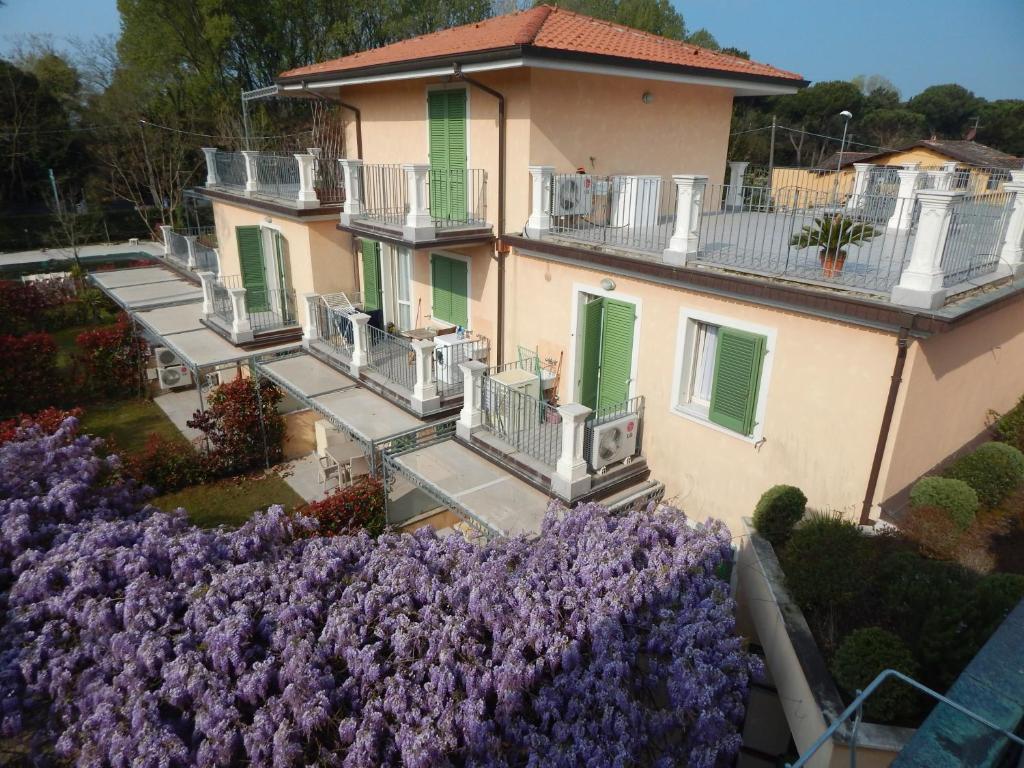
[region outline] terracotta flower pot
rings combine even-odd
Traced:
[[[831,252],[823,249],[819,253],[819,258],[822,268],[823,277],[834,277],[842,272],[847,255],[845,251]]]

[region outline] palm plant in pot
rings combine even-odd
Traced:
[[[819,257],[824,277],[833,277],[842,272],[847,254],[845,248],[870,240],[878,234],[877,230],[869,224],[856,221],[839,213],[833,215],[814,219],[814,224],[804,226],[801,231],[793,236],[790,245],[799,249],[814,247],[819,247]]]

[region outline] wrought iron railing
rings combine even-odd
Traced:
[[[365,164],[361,168],[365,218],[391,225],[403,225],[408,211],[406,174],[399,164]]]
[[[667,247],[675,222],[675,191],[672,182],[657,176],[605,176],[577,174],[555,174],[552,179],[551,202],[552,232],[573,239],[618,248],[659,253]]]
[[[247,183],[247,174],[245,156],[240,152],[232,152],[217,150],[215,154],[215,164],[218,186],[245,191]]]
[[[481,335],[462,340],[436,345],[432,362],[438,394],[443,397],[462,394],[464,383],[463,373],[459,365],[474,360],[486,363],[489,356],[489,340]]]
[[[336,354],[346,360],[351,358],[354,340],[353,335],[355,327],[351,321],[351,314],[329,306],[322,301],[318,301],[314,305],[311,321],[314,333],[314,337]]]
[[[366,342],[368,363],[370,368],[389,381],[407,390],[413,391],[416,377],[416,369],[415,352],[409,339],[393,335],[384,330],[366,325]]]
[[[948,233],[941,258],[944,286],[949,287],[994,272],[1000,262],[1000,251],[1005,235],[1014,195],[1007,192],[984,192],[979,194],[967,195],[953,203]]]
[[[595,428],[620,419],[635,419],[634,427],[636,435],[636,440],[634,448],[626,454],[620,455],[615,461],[636,457],[642,455],[643,422],[645,402],[644,396],[637,396],[613,405],[598,406],[587,418],[584,431],[584,457],[591,471],[595,469],[593,461],[593,448],[595,437]]]
[[[913,229],[887,226],[892,220],[905,218],[913,223],[914,200],[887,195],[860,194],[856,206],[848,207],[845,200],[836,204],[833,192],[794,188],[787,189],[758,187],[736,190],[727,185],[707,185],[700,225],[697,261],[753,272],[836,284],[887,293],[897,282],[910,254]],[[833,228],[850,230],[861,235],[845,244],[837,237],[834,241],[828,232]]]
[[[227,285],[221,279],[213,282],[212,291],[213,295],[212,314],[216,318],[224,325],[229,328],[232,326],[234,315],[230,293]]]
[[[182,267],[187,268],[189,264],[189,250],[187,237],[179,232],[170,230],[165,230],[167,239],[168,257]]]
[[[216,248],[203,244],[198,238],[193,244],[195,267],[196,271],[209,271],[215,274],[219,273],[219,257]]]
[[[481,169],[444,169],[431,167],[427,175],[428,185],[428,195],[430,214],[435,227],[439,228],[474,225],[484,226],[486,222],[486,172]]]
[[[297,323],[296,306],[296,295],[293,289],[276,287],[256,288],[246,288],[245,301],[246,313],[253,333],[292,326]],[[224,286],[226,290],[244,287],[240,275],[230,275],[219,278],[217,282]],[[232,311],[228,318],[234,317]]]
[[[256,189],[255,193],[261,196],[290,200],[297,199],[300,186],[299,165],[294,155],[281,156],[260,153],[253,158],[256,180]]]
[[[336,158],[317,155],[314,164],[314,188],[319,202],[323,205],[342,204],[345,199],[343,172],[341,165]]]
[[[481,406],[483,427],[496,437],[551,468],[555,466],[560,455],[562,446],[562,434],[561,417],[556,408],[532,395],[499,382],[490,375],[481,377]]]

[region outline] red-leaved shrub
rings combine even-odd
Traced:
[[[49,333],[30,333],[22,336],[0,335],[0,418],[7,418],[24,413],[32,412],[59,402],[62,396],[61,383],[56,376],[56,360],[57,348]]]
[[[15,417],[0,422],[0,445],[8,442],[16,437],[19,431],[33,427],[38,427],[44,436],[54,434],[68,417],[80,418],[82,411],[81,407],[64,410],[54,407],[50,407],[33,414],[23,413]]]
[[[251,378],[240,378],[217,387],[209,394],[206,412],[196,411],[187,425],[204,433],[210,444],[209,465],[212,471],[220,475],[235,475],[276,463],[282,459],[285,424],[276,407],[282,399],[282,392],[271,382],[262,378],[258,388]]]
[[[204,457],[189,444],[181,440],[168,439],[158,434],[152,434],[148,438],[142,451],[126,456],[125,467],[128,474],[142,484],[153,488],[159,493],[169,493],[186,487],[203,483],[206,479],[207,473],[204,464]]]
[[[385,522],[385,494],[383,484],[378,480],[364,476],[348,486],[339,488],[323,500],[312,502],[302,510],[302,514],[316,519],[319,524],[319,533],[329,535],[340,535],[353,534],[366,529],[370,534],[376,535],[383,531]]]
[[[0,280],[0,333],[9,334],[17,334],[41,327],[40,323],[46,309],[50,307],[50,297],[34,282],[24,283],[19,280]]]
[[[125,397],[137,395],[142,391],[145,375],[144,364],[149,352],[145,339],[136,336],[133,326],[127,315],[121,314],[115,324],[80,333],[75,340],[78,346],[79,381],[83,395],[94,397]]]

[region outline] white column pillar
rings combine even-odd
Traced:
[[[749,165],[748,161],[733,161],[729,163],[729,186],[726,199],[726,208],[742,208],[743,204],[743,195],[744,177],[746,170]]]
[[[363,192],[362,187],[363,161],[359,159],[349,159],[343,158],[338,160],[342,167],[345,199],[341,216],[341,223],[346,225],[350,224],[353,218],[360,216],[363,212]]]
[[[246,184],[245,191],[247,195],[259,191],[258,174],[256,164],[257,158],[259,155],[259,151],[243,150],[242,154],[244,158],[246,170]]]
[[[213,272],[205,271],[200,271],[197,274],[201,282],[203,297],[202,313],[204,317],[208,317],[213,313],[214,303],[213,289],[216,278]]]
[[[197,236],[193,235],[189,235],[185,237],[187,246],[187,268],[194,271],[196,267],[196,253],[195,248]]]
[[[482,427],[483,421],[481,394],[481,385],[484,373],[487,367],[483,362],[472,360],[458,364],[463,377],[464,390],[463,395],[463,404],[456,427],[457,436],[468,442],[472,434]]]
[[[310,342],[318,338],[319,330],[317,326],[317,306],[320,300],[320,295],[315,293],[306,293],[301,296],[302,302],[305,307],[305,321],[302,326],[303,330],[302,342],[307,348]]]
[[[356,313],[350,316],[353,332],[353,338],[350,368],[353,375],[358,377],[360,370],[368,364],[367,326],[371,316],[364,313]]]
[[[525,230],[527,235],[532,238],[538,238],[551,228],[551,207],[553,180],[555,168],[551,166],[529,166],[528,169],[531,176],[531,212]]]
[[[319,159],[322,155],[322,148],[314,147],[307,148],[307,153],[312,156]]]
[[[899,182],[896,205],[895,209],[888,222],[887,227],[899,230],[909,230],[913,219],[914,199],[917,182],[921,172],[915,164],[897,171]]]
[[[1000,260],[1009,269],[1011,276],[1018,277],[1024,275],[1024,170],[1011,172],[1012,180],[1004,184],[1003,191],[1013,195],[1012,207],[1007,225],[1006,234],[1000,252]]]
[[[407,186],[407,201],[409,208],[404,227],[404,237],[411,241],[434,238],[433,222],[429,207],[428,176],[430,168],[429,164],[403,164],[401,167],[404,173]]]
[[[568,502],[590,489],[591,480],[583,454],[586,418],[593,412],[590,408],[576,403],[570,403],[557,408],[562,420],[562,439],[561,454],[557,462],[555,474],[551,477],[551,487],[553,492]]]
[[[215,248],[211,250],[213,250],[214,258],[216,262],[216,276],[219,278],[221,275],[221,265],[219,252],[219,248]]]
[[[962,196],[960,192],[940,190],[919,190],[917,195],[921,208],[916,234],[913,241],[910,260],[902,274],[899,283],[892,291],[891,298],[894,303],[920,308],[934,309],[943,305],[945,298],[944,277],[941,261],[949,232],[953,206]]]
[[[677,193],[675,227],[668,246],[663,253],[663,257],[667,264],[684,265],[695,257],[698,249],[700,233],[700,222],[704,195],[708,177],[697,175],[673,175]]]
[[[207,176],[205,186],[210,187],[215,186],[219,184],[219,177],[216,162],[216,157],[217,149],[213,147],[203,147],[202,150],[204,154],[207,170]]]
[[[166,225],[159,225],[164,248],[164,256],[165,258],[170,255],[170,248],[169,235],[172,231],[173,227]]]
[[[320,204],[314,186],[315,173],[314,167],[317,158],[311,154],[294,154],[295,159],[298,165],[299,175],[299,187],[297,195],[297,201],[301,207],[315,207]]]
[[[437,386],[434,373],[433,357],[436,344],[431,340],[414,340],[411,342],[415,361],[415,378],[413,392],[414,407],[417,407],[422,412],[428,409],[428,404],[436,405],[438,397]]]
[[[229,293],[232,305],[232,335],[236,342],[248,340],[252,338],[252,333],[246,305],[246,288],[227,288]]]
[[[854,178],[852,192],[846,207],[849,209],[857,208],[861,205],[863,197],[867,191],[868,182],[870,173],[874,165],[870,163],[854,163]]]

